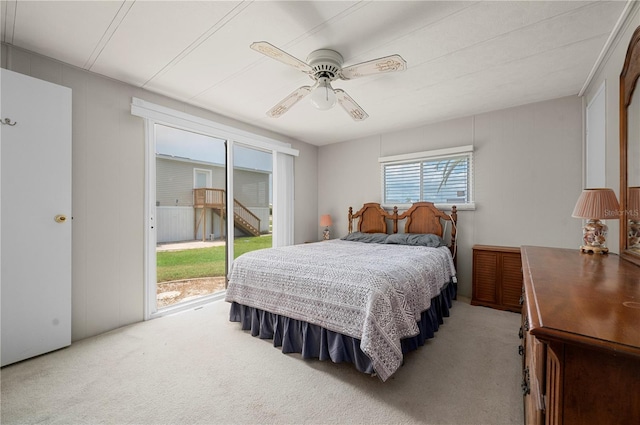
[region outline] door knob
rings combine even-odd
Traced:
[[[55,222],[60,223],[65,223],[67,219],[66,215],[60,214],[59,214],[54,217]]]

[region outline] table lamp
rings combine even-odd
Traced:
[[[327,214],[328,215],[322,215],[320,218],[320,226],[325,228],[323,232],[323,240],[329,240],[330,235],[329,230],[329,226],[333,225],[332,224],[331,216]]]
[[[593,189],[584,189],[577,202],[573,212],[572,217],[588,219],[583,229],[583,240],[584,244],[580,248],[582,252],[598,253],[605,254],[609,252],[606,246],[606,236],[608,229],[607,225],[601,222],[600,219],[619,219],[619,204],[615,195],[612,189],[604,188],[597,188]]]

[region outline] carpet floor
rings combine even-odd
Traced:
[[[5,367],[0,371],[1,395],[0,423],[5,424],[387,424],[523,424],[521,381],[521,358],[518,354],[520,315],[471,305],[460,299],[454,303],[450,316],[424,347],[407,355],[403,366],[386,383],[356,371],[352,365],[301,359],[300,355],[283,353],[272,346],[272,341],[252,337],[237,324],[228,321],[229,304],[219,301],[198,309],[124,327],[101,335],[76,342],[64,349]]]

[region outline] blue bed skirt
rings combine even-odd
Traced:
[[[252,336],[256,336],[262,339],[273,339],[273,346],[282,348],[282,353],[299,353],[306,359],[330,360],[336,363],[345,362],[353,363],[358,371],[369,374],[374,374],[372,363],[368,356],[360,349],[360,340],[352,337],[337,333],[307,322],[293,319],[232,302],[230,310],[230,322],[240,322],[243,330],[250,330]],[[431,307],[422,313],[418,325],[420,331],[418,335],[401,340],[403,355],[423,345],[427,339],[433,338],[435,333],[443,322],[443,317],[449,317],[449,310],[452,306],[452,300],[456,298],[456,284],[452,282],[442,290],[441,294],[432,299]]]

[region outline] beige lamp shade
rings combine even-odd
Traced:
[[[322,215],[320,218],[320,226],[325,227],[331,226],[332,225],[332,221],[331,216],[327,214],[328,215]]]
[[[618,219],[620,214],[618,201],[612,189],[604,188],[596,188],[594,189],[584,189],[579,198],[572,214],[572,217],[588,219]]]

